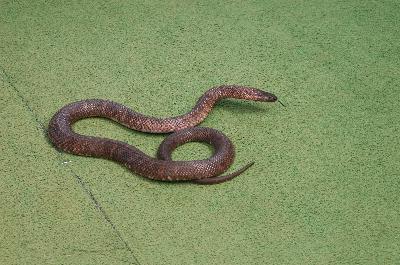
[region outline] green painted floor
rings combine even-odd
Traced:
[[[173,264],[400,264],[400,3],[396,1],[281,1],[149,1],[0,1],[0,264],[131,264],[150,265]],[[255,166],[233,181],[213,186],[154,182],[135,175],[114,162],[59,153],[51,146],[45,134],[48,121],[59,108],[68,103],[87,98],[102,98],[117,101],[145,114],[163,117],[181,114],[189,110],[206,89],[221,84],[241,84],[262,88],[276,94],[285,105],[226,100],[219,104],[202,125],[222,130],[236,145],[237,157],[231,171],[250,161],[255,161]],[[129,142],[152,156],[165,136],[133,132],[107,120],[87,119],[76,124],[75,129],[81,133],[109,137]],[[200,144],[189,144],[176,151],[175,160],[208,157],[210,149]]]

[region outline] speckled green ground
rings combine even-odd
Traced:
[[[400,5],[398,1],[91,1],[0,1],[0,109],[1,129],[0,152],[0,264],[276,264],[400,264],[400,258],[400,95]],[[257,162],[250,170],[235,180],[221,185],[205,186],[153,182],[134,175],[113,162],[58,153],[46,139],[44,131],[53,113],[64,104],[86,98],[106,98],[131,106],[139,112],[165,117],[186,112],[207,88],[224,83],[251,85],[276,93],[287,106],[230,100],[221,102],[203,124],[224,131],[237,146],[236,168],[251,160]],[[164,136],[132,132],[107,120],[91,119],[79,122],[75,127],[79,132],[114,138],[132,143],[152,155]],[[175,159],[205,158],[210,152],[204,145],[193,144],[178,149]]]

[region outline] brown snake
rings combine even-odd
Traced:
[[[124,165],[137,174],[154,180],[171,181],[189,180],[202,184],[217,184],[231,179],[243,172],[253,164],[253,161],[236,172],[223,176],[218,176],[226,171],[233,162],[234,158],[234,147],[230,140],[222,133],[214,129],[195,126],[204,120],[213,107],[222,98],[232,98],[268,102],[273,102],[278,99],[275,95],[255,88],[233,85],[223,85],[209,90],[201,96],[191,111],[183,115],[170,118],[157,118],[143,115],[132,110],[125,106],[108,100],[90,99],[69,104],[60,109],[49,122],[48,135],[52,143],[59,149],[72,154],[99,157],[115,161]],[[136,148],[123,142],[104,138],[81,135],[72,131],[72,124],[81,119],[90,117],[102,117],[111,119],[127,127],[138,131],[156,133],[164,133],[173,132],[161,144],[158,151],[158,159],[148,156]],[[208,159],[188,161],[172,161],[171,156],[172,151],[182,144],[193,141],[210,143],[214,148],[214,155]]]

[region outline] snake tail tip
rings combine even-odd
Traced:
[[[201,179],[194,180],[192,181],[198,184],[207,185],[217,184],[225,182],[231,180],[241,174],[249,168],[256,162],[252,161],[238,170],[232,173],[227,175],[214,177]]]

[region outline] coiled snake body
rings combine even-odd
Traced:
[[[241,173],[254,163],[250,163],[232,174],[222,176],[218,176],[226,171],[233,162],[234,158],[234,147],[230,140],[222,133],[214,129],[195,126],[204,120],[213,107],[220,99],[227,98],[243,99],[256,101],[273,102],[278,99],[275,95],[255,88],[233,85],[224,85],[210,89],[204,93],[190,112],[180,116],[169,118],[157,118],[143,115],[132,110],[125,106],[108,100],[90,99],[69,104],[60,109],[49,122],[48,135],[52,143],[58,148],[66,152],[78,155],[101,157],[121,163],[137,174],[154,180],[171,181],[189,180],[202,184],[215,184],[230,180]],[[161,144],[158,151],[158,159],[149,156],[132,146],[120,141],[97,137],[81,135],[72,131],[72,124],[81,119],[90,117],[103,117],[111,119],[127,127],[138,131],[156,133],[164,133],[173,132]],[[174,149],[183,144],[191,141],[205,142],[212,145],[215,149],[213,156],[208,159],[188,161],[172,161],[171,154]]]

